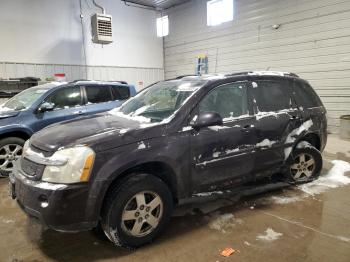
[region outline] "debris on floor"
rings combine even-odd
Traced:
[[[235,218],[233,214],[229,213],[224,214],[220,214],[220,212],[216,212],[214,213],[209,215],[204,218],[208,221],[208,225],[210,229],[216,230],[221,232],[224,233],[230,232],[230,230],[234,228],[237,225],[243,224],[243,220],[239,219],[240,218]]]
[[[259,240],[269,241],[273,241],[278,239],[284,234],[277,232],[276,232],[271,228],[267,228],[265,232],[265,234],[258,235],[256,239]]]
[[[240,251],[234,249],[230,247],[228,247],[226,248],[220,252],[220,255],[226,257],[228,257],[232,255],[233,253],[238,252]]]

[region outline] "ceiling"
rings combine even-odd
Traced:
[[[126,1],[122,0],[122,2],[126,2],[128,4],[135,4],[140,5],[159,10],[164,10],[184,3],[189,1],[191,0],[129,0],[131,1],[127,0]]]

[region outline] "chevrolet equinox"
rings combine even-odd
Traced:
[[[114,244],[130,248],[138,247],[152,241],[167,226],[174,207],[210,195],[222,195],[233,190],[237,192],[246,185],[261,179],[267,180],[277,174],[285,181],[293,184],[307,182],[317,178],[322,167],[321,153],[327,140],[327,130],[326,111],[319,98],[308,82],[291,73],[263,71],[255,71],[218,76],[185,76],[157,83],[147,88],[118,108],[107,112],[59,123],[44,129],[35,134],[25,143],[22,156],[15,162],[14,169],[10,176],[10,193],[24,211],[52,229],[60,231],[79,231],[100,227]]]

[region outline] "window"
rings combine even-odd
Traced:
[[[49,89],[45,88],[41,88],[39,87],[41,86],[37,87],[30,88],[21,92],[7,101],[7,102],[3,104],[3,107],[6,108],[14,110],[22,110],[27,109],[33,105],[37,100],[40,97],[48,91]]]
[[[234,83],[221,86],[216,88],[212,91],[200,102],[199,107],[199,112],[216,112],[220,114],[222,118],[237,117],[248,113],[247,99],[246,86],[244,83]]]
[[[130,91],[128,86],[112,86],[113,98],[113,100],[125,100],[129,98],[130,96]]]
[[[159,18],[157,18],[157,36],[159,37],[163,37],[168,35],[169,33],[169,21],[168,16],[163,16]]]
[[[295,83],[294,87],[295,97],[296,101],[299,107],[300,106],[306,108],[318,107],[322,105],[321,101],[320,100],[315,92],[312,88],[311,86],[306,83]]]
[[[257,87],[252,89],[253,95],[257,106],[259,111],[261,112],[280,111],[278,110],[289,109],[291,106],[291,96],[289,86],[287,81],[280,81],[264,80],[259,81],[254,81],[257,83]]]
[[[151,119],[152,122],[159,122],[170,116],[183,105],[188,97],[206,83],[205,81],[191,81],[173,80],[171,81],[159,82],[145,89],[129,100],[122,105],[119,111],[124,114],[131,116],[143,116]]]
[[[54,104],[54,109],[67,109],[73,107],[75,107],[81,105],[81,94],[80,87],[71,87],[67,88],[63,88],[56,91],[47,98],[46,101],[47,102]]]
[[[88,105],[89,103],[93,103],[91,104],[106,102],[114,100],[112,98],[111,92],[109,86],[85,86],[86,93]]]
[[[207,2],[207,25],[209,26],[213,26],[221,24],[225,22],[232,21],[233,19],[233,0],[212,0]]]

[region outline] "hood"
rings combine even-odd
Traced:
[[[87,145],[94,149],[96,152],[106,150],[127,144],[136,142],[154,137],[160,136],[163,130],[162,125],[153,124],[143,125],[138,121],[118,116],[112,115],[108,113],[105,113],[63,122],[53,125],[42,130],[31,137],[31,144],[45,151],[51,152],[63,147],[71,147],[77,145]]]
[[[7,108],[0,107],[0,119],[6,118],[13,117],[17,116],[20,112],[21,111],[18,111]]]

